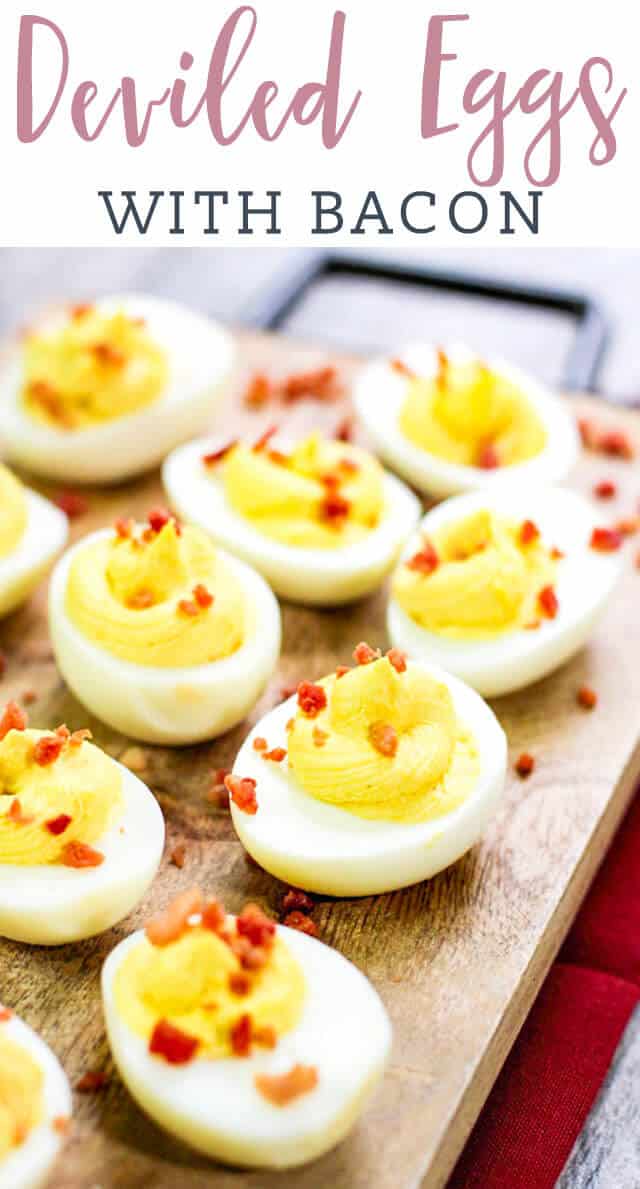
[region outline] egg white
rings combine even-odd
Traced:
[[[32,490],[25,489],[28,516],[25,530],[15,549],[0,559],[0,617],[7,615],[24,602],[36,587],[57,555],[65,545],[68,534],[68,522],[66,516],[51,503]]]
[[[203,431],[224,394],[234,361],[234,346],[230,335],[214,322],[178,304],[152,296],[124,295],[98,299],[95,307],[108,314],[123,310],[128,316],[145,318],[150,336],[168,353],[169,381],[165,391],[153,403],[140,410],[91,427],[70,431],[39,423],[24,411],[20,397],[23,375],[20,343],[12,347],[0,372],[0,440],[8,457],[35,473],[53,479],[84,483],[112,483],[157,466],[171,448]],[[53,325],[59,324],[65,313],[53,315]]]
[[[513,382],[530,402],[545,426],[548,438],[544,449],[532,459],[492,470],[450,462],[431,454],[410,441],[400,429],[399,416],[407,394],[407,379],[395,372],[388,358],[375,361],[363,368],[354,384],[353,401],[359,418],[380,457],[394,470],[421,492],[440,498],[471,490],[491,488],[507,480],[546,484],[564,480],[573,468],[579,452],[579,439],[574,420],[560,399],[524,373],[502,360],[490,358],[486,362],[488,367]],[[395,356],[419,376],[428,377],[437,373],[437,356],[434,346],[414,343]],[[454,345],[445,348],[450,359],[463,361],[471,357],[467,348]]]
[[[124,808],[114,825],[92,845],[105,856],[102,866],[77,870],[56,864],[18,866],[0,863],[0,936],[20,942],[39,945],[60,945],[88,938],[105,931],[127,916],[142,898],[156,875],[163,852],[165,835],[164,819],[157,801],[147,786],[125,767],[114,760],[121,772]]]
[[[57,1059],[42,1039],[17,1016],[12,1015],[8,1021],[0,1024],[0,1032],[25,1049],[42,1070],[44,1077],[44,1117],[41,1123],[29,1133],[25,1141],[0,1163],[0,1189],[38,1189],[46,1183],[52,1167],[64,1142],[64,1137],[52,1126],[55,1118],[70,1118],[72,1113],[72,1098],[68,1081]]]
[[[230,1164],[248,1167],[283,1168],[297,1166],[317,1158],[343,1139],[363,1110],[387,1063],[391,1041],[391,1025],[379,996],[364,975],[344,957],[317,940],[279,925],[277,931],[305,972],[307,989],[302,1016],[296,1028],[280,1037],[274,1050],[257,1050],[247,1058],[197,1059],[176,1068],[149,1053],[147,1042],[131,1031],[117,1011],[113,982],[124,957],[145,936],[138,932],[121,943],[106,960],[102,975],[103,1004],[109,1043],[122,1079],[139,1105],[165,1129],[205,1154]],[[257,1091],[253,1080],[256,1073],[281,1074],[299,1063],[317,1067],[318,1086],[284,1106],[272,1105]]]
[[[296,712],[298,699],[294,696],[263,717],[242,746],[233,767],[234,775],[255,778],[258,809],[253,817],[241,811],[232,801],[230,807],[234,827],[245,848],[264,869],[286,883],[325,895],[368,896],[408,886],[431,877],[457,860],[479,839],[501,798],[505,780],[507,751],[505,734],[491,710],[473,690],[435,666],[418,661],[420,667],[449,688],[459,721],[471,731],[478,751],[480,768],[476,787],[460,806],[436,819],[416,824],[365,820],[338,807],[321,802],[308,794],[288,769],[288,760],[281,763],[265,761],[253,747],[254,736],[264,736],[270,748],[288,746],[286,723]]]
[[[184,745],[214,738],[240,722],[255,704],[278,663],[281,638],[280,611],[276,599],[260,575],[239,560],[219,552],[242,586],[253,622],[245,640],[236,652],[225,658],[198,666],[167,668],[142,665],[115,657],[84,636],[68,617],[65,601],[69,569],[75,551],[100,537],[109,536],[112,530],[103,530],[82,540],[62,557],[53,572],[50,588],[49,621],[52,646],[61,674],[79,701],[99,718],[127,736],[146,742],[170,745]]]
[[[232,508],[226,497],[222,476],[216,476],[215,468],[206,468],[202,458],[216,445],[211,440],[199,440],[178,448],[166,461],[163,468],[163,479],[169,501],[179,518],[198,526],[216,541],[256,568],[266,579],[277,594],[293,601],[314,606],[337,605],[360,598],[376,589],[393,566],[405,541],[420,516],[420,504],[411,491],[391,475],[384,475],[384,515],[379,525],[358,542],[332,549],[294,547],[274,540],[260,533],[251,523]]]
[[[558,561],[555,588],[560,608],[555,619],[542,619],[538,629],[510,631],[478,640],[454,640],[426,630],[409,617],[392,596],[388,604],[387,625],[392,643],[412,657],[438,663],[470,684],[485,697],[499,696],[523,688],[558,668],[585,645],[606,605],[623,567],[623,552],[604,554],[590,549],[589,541],[593,528],[602,525],[602,518],[591,502],[571,490],[561,488],[535,489],[516,487],[464,494],[444,502],[426,514],[417,535],[407,544],[403,557],[408,559],[420,548],[423,533],[428,536],[446,523],[456,521],[487,507],[514,521],[530,519],[539,527],[544,544],[560,548],[566,556]]]

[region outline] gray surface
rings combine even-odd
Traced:
[[[37,307],[59,299],[81,299],[105,292],[137,289],[162,293],[233,322],[243,323],[257,295],[295,264],[302,253],[277,249],[175,249],[29,250],[0,250],[0,332],[27,323]],[[460,299],[418,296],[412,293],[358,286],[337,291],[332,282],[316,290],[290,321],[289,330],[299,336],[363,350],[384,348],[423,334],[436,339],[457,337],[512,358],[548,381],[559,381],[573,330],[569,319],[519,312]],[[637,343],[640,296],[640,252],[533,249],[503,250],[442,250],[414,255],[389,254],[391,259],[423,263],[437,270],[452,269],[501,279],[551,285],[589,293],[599,300],[613,325],[613,334],[601,374],[601,392],[614,399],[633,400],[640,398],[640,350]],[[638,1189],[640,1181],[640,1013],[635,1013],[602,1091],[558,1185],[558,1189]]]

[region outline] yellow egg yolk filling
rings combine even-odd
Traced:
[[[0,559],[7,556],[14,551],[20,542],[27,527],[28,517],[27,499],[22,484],[7,468],[0,464]]]
[[[488,510],[480,510],[460,521],[445,525],[430,537],[430,547],[435,550],[434,567],[430,573],[414,566],[412,560],[400,566],[394,575],[392,587],[394,597],[406,613],[423,628],[454,639],[482,638],[533,626],[540,620],[539,593],[555,583],[557,564],[552,551],[545,546],[532,522],[517,523],[503,518]]]
[[[165,351],[151,338],[143,320],[132,318],[121,311],[112,314],[103,312],[94,307],[79,307],[60,329],[29,334],[24,345],[24,379],[22,397],[25,410],[37,421],[70,431],[89,428],[141,410],[156,401],[167,387],[169,376],[169,364]]]
[[[8,1036],[0,1034],[0,1163],[11,1155],[14,1149],[20,1146],[44,1118],[44,1076],[42,1070],[25,1048]]]
[[[233,1056],[232,1031],[242,1016],[250,1016],[252,1036],[272,1033],[271,1044],[298,1024],[303,1009],[306,987],[302,969],[284,942],[277,936],[270,948],[266,964],[254,971],[246,971],[226,941],[209,929],[195,925],[168,946],[154,946],[145,938],[126,955],[115,976],[114,991],[118,1013],[133,1032],[146,1039],[150,1038],[159,1020],[165,1020],[198,1043],[197,1056],[220,1058]]]
[[[65,741],[57,757],[51,762],[38,762],[38,743],[56,738],[49,733],[33,730],[11,730],[0,742],[0,863],[19,866],[64,863],[70,847],[76,844],[91,847],[115,824],[124,807],[121,773],[116,764],[101,750],[87,742],[77,742],[72,738]],[[82,864],[71,862],[65,865],[78,866]]]
[[[312,434],[287,454],[265,448],[236,445],[223,462],[223,480],[226,497],[232,508],[251,523],[263,535],[287,545],[304,548],[332,549],[360,541],[379,524],[384,512],[383,471],[376,459],[361,449]]]
[[[400,674],[384,657],[351,670],[341,677],[329,677],[320,683],[326,692],[327,706],[312,717],[299,708],[289,729],[288,760],[290,769],[307,794],[365,819],[412,823],[425,821],[451,812],[469,796],[475,786],[479,771],[479,760],[474,740],[458,719],[448,688],[411,664]]]
[[[544,449],[547,438],[545,427],[530,400],[512,381],[475,361],[464,365],[454,364],[441,353],[438,374],[433,378],[412,377],[399,417],[399,427],[408,440],[428,453],[455,464],[488,468],[513,465],[535,457]]]
[[[74,556],[70,566],[66,593],[66,611],[71,621],[84,636],[115,657],[142,665],[167,669],[204,664],[228,657],[241,646],[251,627],[251,614],[241,584],[227,562],[220,557],[206,534],[193,527],[180,528],[171,519],[157,531],[152,528],[132,529],[127,536],[118,532],[83,546]]]

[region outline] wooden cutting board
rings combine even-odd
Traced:
[[[146,1189],[327,1189],[410,1189],[423,1183],[434,1189],[444,1184],[624,812],[640,774],[640,575],[632,561],[591,646],[561,671],[533,688],[493,703],[509,739],[512,760],[526,749],[536,757],[536,773],[526,782],[510,774],[503,808],[482,843],[451,869],[431,881],[400,892],[359,900],[320,900],[314,913],[322,938],[360,966],[378,988],[391,1014],[396,1037],[388,1074],[359,1126],[337,1150],[302,1170],[286,1173],[241,1173],[205,1161],[161,1132],[139,1111],[111,1067],[100,1006],[98,973],[112,947],[185,887],[198,883],[236,912],[249,898],[278,914],[284,887],[246,861],[226,812],[205,800],[213,768],[230,765],[250,723],[211,744],[183,750],[141,747],[92,720],[61,685],[48,647],[44,589],[25,608],[0,625],[0,645],[8,661],[0,689],[0,702],[34,691],[38,696],[30,711],[33,725],[53,727],[65,720],[72,729],[90,725],[99,744],[134,768],[157,794],[167,819],[168,843],[163,867],[144,904],[119,927],[94,940],[50,951],[0,941],[0,997],[52,1044],[74,1084],[86,1070],[105,1069],[113,1075],[102,1093],[76,1096],[74,1129],[51,1183],[54,1189],[121,1189],[144,1185]],[[284,646],[279,670],[254,713],[255,719],[280,700],[280,689],[303,678],[317,678],[349,659],[359,639],[387,648],[384,624],[385,590],[348,609],[316,611],[284,606]],[[278,376],[324,361],[321,353],[277,337],[240,335],[242,366],[218,425],[222,437],[286,418],[292,431],[312,424],[332,430],[344,414],[347,404],[308,402],[287,409],[275,404],[255,414],[244,410],[239,398],[250,372],[261,367]],[[88,493],[89,513],[73,522],[73,538],[126,514],[143,515],[163,497],[157,475],[114,490]],[[597,478],[614,477],[620,488],[617,502],[603,506],[603,515],[635,512],[640,494],[638,465],[584,455],[574,485],[587,492]],[[640,442],[640,417],[572,397],[572,407],[631,430]],[[596,711],[586,712],[576,705],[576,690],[587,681],[600,695]],[[186,843],[186,865],[180,870],[168,858],[178,842]],[[347,388],[356,360],[338,361]]]

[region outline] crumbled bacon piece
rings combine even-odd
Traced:
[[[334,438],[336,441],[348,443],[353,440],[353,419],[350,417],[346,417],[339,423],[334,432]]]
[[[306,397],[313,397],[321,400],[332,399],[337,393],[337,371],[335,367],[328,365],[319,368],[292,374],[285,379],[281,385],[282,397],[286,403],[292,403]]]
[[[200,609],[196,601],[187,599],[182,599],[178,602],[177,609],[179,613],[189,618],[194,618],[199,615]]]
[[[262,1027],[252,1030],[252,1038],[253,1042],[263,1047],[271,1049],[275,1048],[277,1041],[277,1035],[276,1030],[271,1026],[267,1025]]]
[[[61,856],[61,860],[64,866],[77,869],[94,868],[102,865],[105,857],[104,854],[85,843],[78,841],[70,841],[64,846]]]
[[[79,518],[87,513],[89,509],[89,505],[87,499],[82,495],[71,490],[65,490],[54,495],[53,501],[60,510],[71,520]]]
[[[369,726],[369,739],[372,745],[381,755],[391,758],[395,756],[397,752],[399,742],[397,733],[391,725],[383,722],[375,722]]]
[[[70,749],[74,749],[80,747],[84,742],[89,741],[93,738],[92,733],[88,728],[85,728],[74,731],[68,738],[68,745]]]
[[[344,457],[338,461],[338,469],[344,476],[352,476],[358,473],[361,469],[359,464],[353,459],[349,457]]]
[[[622,430],[616,429],[604,431],[599,437],[598,442],[598,447],[602,453],[629,461],[633,459],[635,455],[634,447],[627,433]]]
[[[273,388],[271,382],[266,374],[262,373],[256,373],[249,382],[244,397],[244,401],[247,406],[254,409],[259,408],[268,402],[273,394]]]
[[[258,804],[256,796],[256,781],[252,778],[241,778],[229,773],[224,782],[229,792],[232,802],[242,811],[252,816],[256,814],[258,809]]]
[[[54,836],[58,836],[65,832],[72,820],[71,816],[63,813],[45,822],[46,829]]]
[[[299,708],[309,717],[314,717],[327,707],[327,697],[325,689],[320,685],[306,681],[304,681],[299,684],[297,691]]]
[[[565,557],[565,553],[561,549],[556,546],[553,546],[550,551],[550,555],[553,560],[560,560]]]
[[[230,1037],[231,1048],[235,1056],[244,1057],[249,1055],[251,1050],[252,1028],[252,1022],[250,1014],[243,1014],[231,1028]]]
[[[0,741],[4,739],[11,730],[23,731],[27,729],[28,720],[26,715],[19,705],[14,701],[10,701],[7,705],[0,719]]]
[[[500,458],[495,444],[491,443],[487,443],[479,450],[477,461],[477,466],[482,469],[497,469],[500,465]]]
[[[640,530],[640,517],[632,517],[623,518],[615,524],[615,529],[621,536],[626,537],[634,535]]]
[[[98,362],[105,366],[122,367],[126,361],[126,357],[122,351],[107,342],[99,342],[91,345],[91,351]]]
[[[65,742],[64,736],[56,734],[42,736],[35,744],[33,756],[35,763],[42,767],[48,766],[52,764],[59,758]]]
[[[262,757],[265,761],[269,761],[277,763],[281,763],[286,758],[287,752],[285,748],[277,747],[265,752],[264,752]]]
[[[170,856],[171,863],[179,869],[183,869],[185,865],[187,848],[185,843],[178,843],[173,849]]]
[[[559,607],[558,599],[553,586],[546,586],[538,593],[538,606],[547,619],[554,619],[557,615]]]
[[[594,486],[594,493],[597,498],[604,499],[609,499],[615,497],[617,490],[616,484],[611,480],[601,480]]]
[[[260,736],[256,736],[253,740],[253,747],[255,751],[262,752],[268,749],[268,745],[267,740]]]
[[[535,758],[529,753],[522,753],[517,760],[515,765],[515,769],[518,775],[523,779],[528,777],[533,772],[535,765]]]
[[[19,797],[14,797],[9,807],[7,815],[8,820],[12,821],[15,825],[27,825],[32,823],[34,818],[23,813],[21,803]]]
[[[5,1006],[0,1005],[0,1023],[3,1023],[7,1022],[13,1018],[13,1013],[10,1009],[3,1007]]]
[[[401,358],[395,358],[390,361],[390,368],[398,374],[406,378],[411,379],[415,378],[415,373]]]
[[[353,654],[354,661],[359,665],[363,665],[371,663],[380,659],[380,651],[372,648],[366,642],[362,641],[355,648]]]
[[[154,605],[155,599],[153,591],[147,588],[141,588],[128,598],[127,603],[128,608],[134,610],[141,610],[148,609]]]
[[[315,923],[309,917],[299,910],[293,910],[286,915],[283,921],[285,926],[313,937],[318,937],[318,929]]]
[[[584,708],[590,710],[595,708],[598,699],[596,691],[591,687],[587,685],[582,685],[577,693],[577,700],[579,705]]]
[[[202,908],[202,897],[198,888],[192,888],[181,893],[159,914],[148,923],[145,930],[147,939],[156,947],[164,947],[179,939],[187,929],[190,917],[200,912]]]
[[[583,446],[588,449],[595,449],[598,439],[598,431],[592,419],[585,417],[579,417],[577,420],[577,425]]]
[[[246,996],[249,992],[251,983],[248,975],[242,971],[234,971],[230,973],[228,981],[231,992],[238,996]]]
[[[254,1082],[259,1093],[273,1105],[283,1107],[303,1095],[312,1091],[318,1085],[318,1072],[316,1067],[296,1064],[288,1072],[281,1074],[258,1073],[254,1075]]]
[[[117,539],[122,541],[131,539],[134,527],[134,522],[132,518],[118,517],[115,522],[114,527]]]
[[[222,446],[205,454],[202,461],[208,466],[216,464],[224,460],[229,453],[234,449],[237,444],[237,439],[233,439]]]
[[[248,938],[253,946],[267,946],[271,945],[275,936],[276,928],[275,922],[269,918],[257,904],[249,903],[243,909],[236,919],[236,927],[239,935]]]
[[[531,519],[527,519],[520,526],[519,536],[520,544],[527,545],[540,538],[540,531],[536,524]]]
[[[253,945],[248,938],[241,936],[234,936],[229,941],[230,947],[243,968],[250,971],[256,971],[263,968],[266,964],[268,960],[268,950],[265,946]]]
[[[158,507],[150,511],[148,515],[148,520],[149,526],[154,533],[158,533],[170,522],[172,518],[168,510],[162,507]]]
[[[312,731],[312,738],[314,746],[319,747],[323,747],[326,743],[329,737],[328,733],[324,731],[315,724]]]
[[[314,901],[307,893],[299,889],[293,888],[289,888],[285,894],[282,901],[282,909],[285,914],[295,910],[296,911],[308,913],[312,911],[314,907]]]
[[[214,604],[214,597],[201,582],[194,587],[193,592],[194,600],[200,609],[208,609]]]
[[[24,705],[27,706],[34,704],[38,699],[38,694],[34,689],[28,689],[22,692],[21,699]]]
[[[336,667],[335,675],[337,679],[341,678],[351,671],[350,670],[349,667],[344,665],[340,665]]]
[[[82,320],[94,311],[95,306],[91,303],[77,303],[71,307],[70,313],[73,320]]]
[[[617,551],[621,547],[623,539],[620,533],[615,529],[602,527],[598,527],[593,529],[590,540],[590,548],[596,551],[608,553]]]
[[[344,520],[349,514],[351,506],[351,502],[336,491],[329,491],[321,503],[320,510],[320,514],[323,519],[330,522],[334,522]]]
[[[411,557],[406,563],[407,569],[423,574],[428,575],[434,572],[437,568],[439,564],[439,559],[437,551],[431,542],[425,539],[422,548]]]
[[[258,453],[264,450],[273,437],[277,434],[279,426],[275,424],[268,427],[258,438],[252,447],[253,451]]]
[[[82,1075],[75,1086],[76,1091],[80,1093],[94,1093],[102,1090],[106,1088],[110,1081],[109,1075],[104,1071],[89,1071]]]
[[[223,929],[226,919],[226,914],[223,906],[217,899],[213,898],[206,903],[202,909],[201,920],[202,927],[207,929],[215,933],[219,933]]]
[[[319,477],[319,481],[330,491],[334,491],[339,487],[341,480],[340,476],[334,473],[328,473]]]
[[[149,1041],[149,1052],[162,1058],[172,1065],[180,1065],[187,1064],[193,1058],[200,1043],[198,1039],[186,1033],[165,1019],[160,1019],[155,1026]]]
[[[289,456],[285,453],[283,451],[272,448],[267,451],[267,456],[272,463],[283,466],[289,461]]]
[[[387,659],[394,669],[400,674],[405,672],[407,668],[407,661],[406,654],[397,648],[391,648],[386,654]]]

